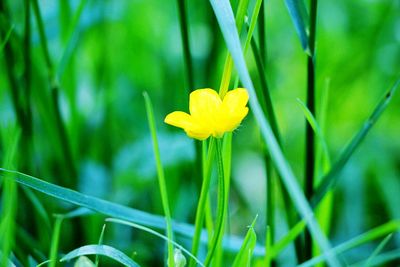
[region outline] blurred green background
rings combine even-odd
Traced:
[[[13,125],[23,125],[21,144],[18,149],[16,169],[54,183],[155,214],[163,214],[156,178],[156,171],[142,93],[147,90],[154,105],[161,154],[166,172],[173,219],[193,223],[201,180],[196,171],[194,142],[181,131],[162,123],[165,115],[175,110],[187,111],[189,90],[208,87],[218,89],[227,51],[209,2],[197,0],[186,1],[194,81],[194,88],[190,88],[186,77],[177,5],[176,1],[145,0],[93,1],[39,0],[52,69],[46,61],[40,39],[38,25],[32,10],[27,22],[25,1],[2,0],[0,19],[2,42],[12,26],[12,31],[7,44],[0,53],[0,133],[3,138],[0,157],[4,155],[6,139]],[[323,90],[329,89],[327,116],[325,132],[330,154],[333,161],[360,128],[388,88],[392,86],[400,70],[400,2],[387,0],[326,0],[319,3],[317,26],[317,104]],[[334,245],[392,219],[400,219],[400,96],[396,94],[389,106],[345,168],[335,192],[331,239]],[[306,83],[306,56],[302,49],[284,2],[280,0],[265,1],[266,27],[266,73],[281,128],[284,152],[297,177],[303,177],[305,119],[297,100],[305,101]],[[251,113],[234,133],[233,162],[229,232],[243,236],[255,215],[261,215],[256,227],[259,241],[263,242],[265,234],[265,168],[262,156],[262,144],[257,126]],[[109,227],[106,231],[106,242],[124,251],[145,266],[161,266],[164,243],[146,234],[123,227]],[[27,255],[47,255],[51,229],[38,230],[43,223],[22,191],[18,203],[18,242]],[[81,245],[97,242],[104,218],[99,215],[64,223],[60,251],[66,252]],[[38,194],[49,214],[66,212],[71,206]],[[285,204],[277,197],[277,239],[287,231],[283,216]],[[366,258],[377,244],[372,243],[350,252],[348,259],[354,261]],[[255,85],[259,87],[259,79],[253,57],[249,51],[246,60]],[[281,256],[281,262],[291,266],[293,250],[289,249]],[[400,247],[400,239],[397,233],[387,247]],[[29,238],[38,246],[32,249],[27,243]],[[18,119],[18,108],[24,116]],[[188,240],[180,240],[189,246]],[[230,1],[235,8],[236,1]]]

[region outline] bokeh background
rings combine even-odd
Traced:
[[[208,87],[218,89],[227,50],[209,2],[197,0],[186,1],[194,81],[191,89],[186,75],[176,1],[146,0],[93,1],[38,0],[43,19],[51,69],[46,61],[41,43],[38,24],[32,12],[27,22],[25,1],[2,0],[0,23],[3,41],[9,27],[13,27],[9,42],[0,53],[0,133],[4,140],[14,125],[24,124],[28,130],[23,130],[16,169],[54,183],[155,214],[162,214],[151,141],[142,93],[147,90],[153,102],[161,153],[166,173],[173,219],[193,223],[200,183],[195,161],[195,143],[181,131],[162,123],[165,115],[174,110],[188,111],[188,90]],[[400,70],[400,2],[388,0],[328,0],[319,2],[317,28],[317,104],[323,92],[328,90],[325,135],[333,162],[363,124],[386,91],[392,86]],[[400,219],[400,96],[395,94],[389,106],[342,172],[335,194],[330,238],[335,245],[392,219]],[[303,175],[305,119],[297,99],[305,101],[306,83],[306,55],[302,49],[284,1],[270,0],[265,2],[266,44],[266,72],[282,135],[284,152],[301,184]],[[229,232],[242,236],[257,213],[260,217],[256,227],[260,244],[265,238],[265,168],[262,154],[263,146],[257,126],[251,113],[234,133],[233,162]],[[105,233],[106,242],[128,253],[145,266],[161,266],[164,243],[148,234],[127,228],[110,226]],[[30,247],[22,236],[18,237],[26,254],[47,254],[51,229],[40,230],[41,218],[31,210],[31,204],[21,191],[18,203],[18,221],[21,232],[36,242],[37,248]],[[60,250],[66,252],[81,245],[97,242],[104,218],[99,215],[64,222]],[[66,212],[71,206],[38,194],[49,214]],[[283,216],[285,205],[277,196],[277,239],[287,231]],[[367,257],[378,243],[371,243],[351,252],[347,258],[355,261]],[[251,51],[245,56],[255,84],[259,87],[259,79]],[[280,259],[290,265],[293,251],[289,248]],[[400,239],[398,234],[388,243],[388,248],[400,247]],[[26,111],[25,121],[18,118],[18,106]],[[31,31],[27,39],[27,26]],[[184,244],[191,244],[186,240],[180,240]],[[231,1],[234,8],[237,1]],[[18,101],[14,100],[16,90]]]

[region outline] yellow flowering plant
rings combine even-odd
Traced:
[[[188,136],[200,140],[204,140],[211,136],[218,138],[221,138],[225,132],[231,132],[237,128],[248,113],[248,107],[246,107],[249,97],[246,89],[242,88],[235,89],[228,92],[222,100],[215,90],[207,88],[205,89],[197,89],[190,94],[189,105],[190,114],[180,111],[175,111],[167,115],[164,121],[168,124],[184,129]]]

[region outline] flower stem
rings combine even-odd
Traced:
[[[210,248],[206,257],[204,265],[207,267],[211,262],[213,258],[217,245],[221,240],[223,236],[223,230],[225,210],[225,182],[223,162],[222,155],[222,147],[221,140],[218,138],[216,148],[218,171],[218,199],[217,214],[215,231],[213,237]]]
[[[207,197],[211,179],[211,169],[214,156],[215,146],[215,139],[211,137],[209,144],[207,159],[204,165],[203,177],[203,181],[200,194],[198,205],[196,212],[195,226],[195,230],[192,243],[192,254],[196,257],[199,248],[201,233],[203,226],[206,207]],[[195,261],[191,259],[189,266],[195,266]]]

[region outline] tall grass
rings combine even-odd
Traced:
[[[399,98],[395,93],[400,83],[399,74],[397,23],[398,5],[382,2],[370,2],[362,6],[350,1],[306,1],[218,0],[192,2],[181,0],[168,4],[160,0],[140,1],[61,1],[50,4],[36,0],[0,1],[0,163],[0,266],[67,266],[77,264],[92,266],[303,266],[395,266],[399,260],[399,191],[397,179],[399,175]],[[198,88],[214,88],[222,99],[228,91],[238,87],[247,88],[249,95],[249,114],[236,130],[223,136],[202,141],[192,140],[179,129],[163,124],[164,116],[174,110],[188,111],[189,93]]]

